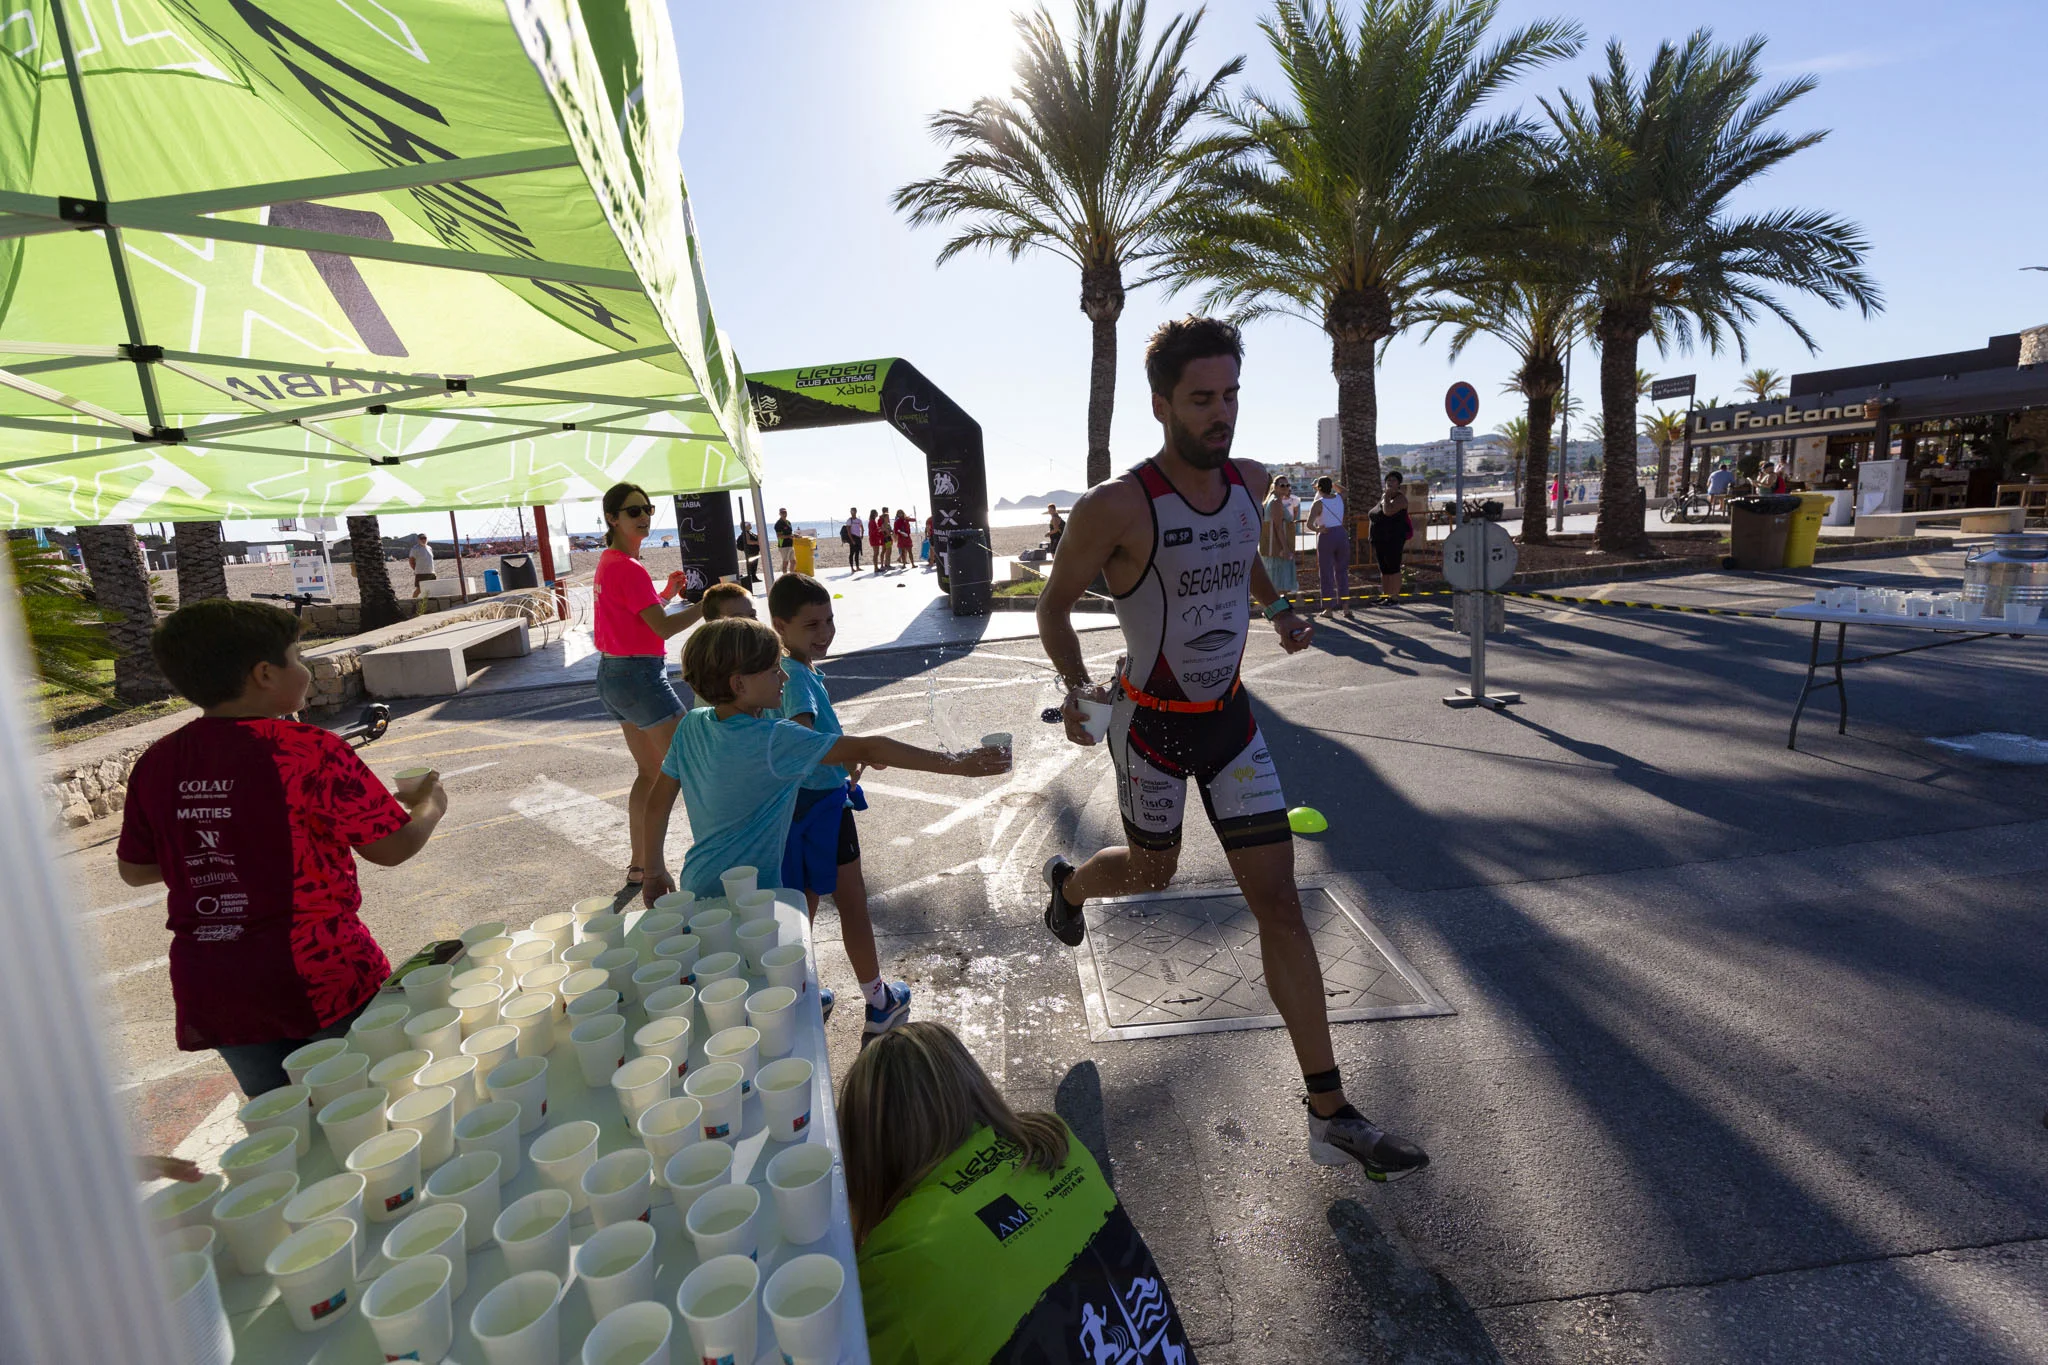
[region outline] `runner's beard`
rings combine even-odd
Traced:
[[[1196,469],[1207,470],[1222,468],[1229,460],[1233,429],[1221,424],[1214,424],[1208,429],[1210,434],[1219,434],[1224,438],[1221,448],[1213,447],[1178,420],[1177,416],[1168,418],[1168,443],[1180,458]]]

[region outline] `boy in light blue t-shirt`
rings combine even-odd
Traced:
[[[694,840],[681,869],[681,887],[705,898],[721,896],[720,874],[731,866],[757,867],[761,887],[780,886],[792,814],[804,781],[822,765],[889,767],[966,776],[992,776],[1008,770],[1008,753],[984,747],[957,757],[915,747],[887,737],[858,737],[823,731],[778,717],[785,685],[781,641],[771,627],[750,618],[727,618],[705,623],[690,637],[683,654],[683,674],[698,698],[711,704],[688,712],[678,725],[650,797],[648,845],[654,852],[641,893],[646,905],[677,886],[665,863],[663,848],[675,800],[681,794],[688,811]]]

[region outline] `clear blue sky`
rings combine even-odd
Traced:
[[[817,0],[742,5],[671,4],[687,107],[682,151],[714,303],[746,366],[757,370],[896,355],[912,360],[984,425],[992,498],[1081,484],[1089,339],[1073,268],[1053,258],[963,259],[935,268],[941,232],[909,229],[888,207],[892,189],[941,165],[925,126],[931,112],[1008,89],[1013,40],[1005,0],[897,0],[858,8]],[[1774,322],[1754,330],[1750,362],[1790,372],[1978,346],[1987,336],[2048,322],[2048,274],[2020,273],[2019,266],[2048,263],[2048,187],[2041,173],[2040,55],[2048,49],[2048,6],[2016,0],[1949,3],[1579,3],[1561,7],[1508,0],[1503,26],[1550,14],[1578,17],[1590,37],[1584,57],[1524,81],[1515,102],[1582,82],[1610,34],[1643,61],[1658,41],[1709,24],[1724,41],[1761,32],[1774,71],[1818,73],[1820,88],[1793,107],[1785,126],[1833,130],[1827,140],[1753,188],[1745,205],[1827,208],[1863,225],[1887,308],[1871,321],[1808,303],[1799,312],[1822,347],[1816,358]],[[853,427],[767,436],[767,500],[809,520],[859,505],[922,503],[921,456],[884,427]],[[1327,339],[1309,323],[1275,318],[1250,327],[1238,451],[1269,460],[1312,458],[1316,419],[1335,410]],[[1476,344],[1454,369],[1442,343],[1397,339],[1379,373],[1381,440],[1413,443],[1443,436],[1442,389],[1456,377],[1474,381],[1483,396],[1482,429],[1515,414],[1517,401],[1498,392],[1510,365],[1499,348]],[[1138,362],[1148,331],[1194,302],[1150,290],[1132,293],[1123,319],[1113,456],[1133,463],[1157,446]],[[1276,72],[1256,23],[1265,3],[1221,0],[1210,4],[1195,56],[1204,71],[1243,52],[1252,86],[1276,93]],[[1744,364],[1735,353],[1658,356],[1646,343],[1642,365],[1659,373],[1700,372],[1702,395],[1731,395]],[[1573,376],[1593,378],[1591,351],[1581,350]],[[1154,0],[1155,23],[1176,7]]]

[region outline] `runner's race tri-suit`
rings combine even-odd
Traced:
[[[1154,537],[1150,557],[1136,584],[1113,602],[1128,648],[1108,735],[1126,833],[1131,845],[1159,852],[1179,847],[1188,779],[1195,778],[1212,825],[1226,851],[1290,839],[1281,785],[1238,675],[1251,617],[1250,576],[1259,548],[1261,510],[1233,461],[1224,464],[1225,492],[1219,507],[1203,512],[1177,493],[1153,459],[1131,471],[1148,496]]]

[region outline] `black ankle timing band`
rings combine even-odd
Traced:
[[[1326,1071],[1304,1075],[1304,1083],[1308,1094],[1320,1094],[1340,1091],[1342,1087],[1339,1069],[1334,1067]]]

